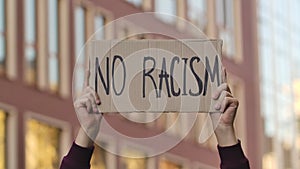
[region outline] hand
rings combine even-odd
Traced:
[[[218,87],[216,91],[213,95],[212,98],[217,101],[214,108],[222,113],[218,125],[215,130],[215,133],[220,147],[221,146],[229,146],[234,145],[238,143],[238,141],[236,137],[234,129],[234,125],[233,125],[239,103],[237,99],[233,96],[229,87],[227,83],[226,71],[227,70],[223,69],[222,77],[222,81],[223,83]]]
[[[82,94],[75,100],[74,105],[77,115],[77,116],[80,121],[81,127],[77,136],[75,140],[75,143],[83,147],[90,147],[93,145],[93,141],[96,137],[99,131],[100,123],[102,118],[102,114],[98,110],[97,105],[100,105],[101,103],[100,99],[98,95],[89,85],[89,80],[90,74],[89,67],[86,72],[85,78],[84,87]]]

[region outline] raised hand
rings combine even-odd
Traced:
[[[101,104],[100,98],[99,97],[97,93],[89,86],[89,81],[90,73],[89,66],[86,71],[84,84],[84,88],[82,94],[75,100],[74,105],[77,115],[78,118],[80,122],[81,126],[80,130],[76,138],[75,143],[83,147],[88,147],[92,146],[94,142],[93,141],[96,137],[99,131],[100,124],[102,117],[102,113],[99,112],[97,106]]]
[[[212,98],[217,101],[214,108],[222,113],[218,125],[215,130],[215,132],[218,142],[220,146],[230,146],[238,143],[235,133],[234,129],[234,125],[233,125],[235,118],[238,106],[239,106],[239,101],[233,96],[229,87],[227,83],[227,78],[226,71],[227,70],[223,69],[222,78],[222,82],[223,82],[217,89],[215,93],[213,93]]]

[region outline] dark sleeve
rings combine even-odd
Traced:
[[[80,146],[73,142],[72,146],[69,152],[63,159],[61,164],[60,169],[90,169],[90,162],[94,147],[86,148]]]
[[[226,147],[222,147],[218,146],[219,155],[221,160],[221,163],[220,168],[223,169],[250,169],[249,161],[248,160],[244,154],[243,150],[242,150],[240,141],[239,140],[238,144],[231,146]]]

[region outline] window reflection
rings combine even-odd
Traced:
[[[34,0],[26,0],[25,3],[25,23],[24,21],[25,27],[25,79],[28,84],[31,85],[35,84],[36,80],[36,1]]]
[[[5,65],[6,49],[6,42],[5,37],[6,25],[5,21],[6,22],[5,18],[6,14],[5,9],[5,0],[0,0],[0,75],[3,75],[5,71]]]
[[[95,16],[94,21],[94,29],[96,32],[94,33],[96,33],[94,38],[97,40],[101,40],[105,39],[105,30],[104,32],[105,17],[103,15],[99,14]]]
[[[5,169],[6,167],[6,120],[7,114],[6,116],[5,110],[4,112],[1,108],[0,110],[0,169]]]
[[[49,125],[33,119],[31,119],[26,122],[26,136],[25,140],[26,142],[25,146],[26,165],[26,169],[57,169],[59,166],[60,161],[59,150],[59,143],[61,131],[59,128],[56,128]]]
[[[85,62],[85,58],[84,60],[85,55],[83,51],[81,51],[85,42],[85,17],[85,10],[83,7],[79,6],[75,8],[75,14],[74,18],[75,24],[75,58],[76,62],[75,77],[75,94],[77,94],[81,91],[83,87],[84,77],[85,67],[84,69]],[[80,54],[80,58],[79,56]]]
[[[187,2],[188,8],[187,13],[188,17],[191,21],[192,22],[201,28],[202,30],[206,28],[205,27],[207,23],[207,1],[205,0],[188,0]]]
[[[48,77],[50,88],[51,91],[56,92],[58,91],[59,77],[59,70],[58,45],[59,44],[58,37],[58,0],[48,0]]]
[[[137,7],[138,7],[142,6],[143,0],[125,0],[130,3],[131,3]]]
[[[155,12],[167,14],[168,15],[157,15],[161,20],[167,23],[175,23],[176,21],[176,17],[168,16],[169,15],[177,15],[177,1],[175,0],[156,0],[155,3]]]

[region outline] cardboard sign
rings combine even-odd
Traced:
[[[214,111],[211,96],[212,92],[221,84],[221,60],[220,60],[222,44],[222,40],[124,40],[122,41],[91,41],[87,44],[86,53],[88,55],[91,74],[90,79],[90,84],[96,91],[99,95],[102,103],[98,108],[103,112],[168,112],[172,111],[181,112],[209,112]]]

